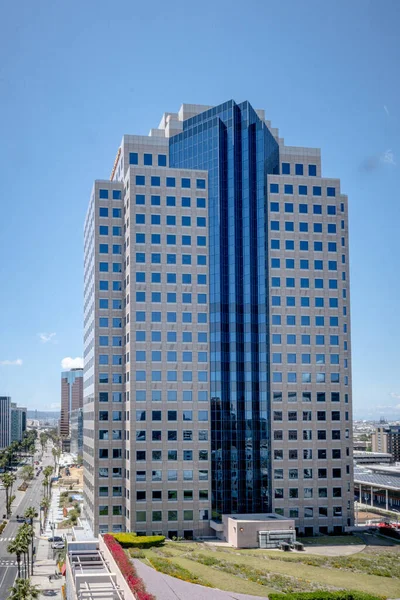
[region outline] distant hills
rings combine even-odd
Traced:
[[[59,419],[60,417],[60,411],[46,411],[32,410],[28,409],[27,412],[27,418],[29,419],[48,420]]]

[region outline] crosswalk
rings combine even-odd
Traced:
[[[10,542],[15,540],[15,537],[0,537],[0,542]]]
[[[17,566],[17,561],[9,560],[10,561],[6,560],[0,559],[0,567],[5,566],[9,566],[9,567],[13,566]]]

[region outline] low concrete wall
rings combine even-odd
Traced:
[[[99,549],[102,553],[105,559],[108,564],[110,571],[116,575],[116,582],[124,594],[124,600],[138,600],[134,594],[129,587],[125,579],[120,571],[118,566],[107,547],[101,535],[99,535]]]

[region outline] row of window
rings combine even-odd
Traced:
[[[310,430],[303,430],[302,435],[296,430],[287,430],[287,441],[299,441],[301,438],[304,441],[309,441],[313,439],[313,432]],[[275,430],[273,437],[274,441],[284,441],[285,437],[285,431],[281,430]],[[317,441],[327,441],[327,430],[318,430],[314,435],[317,434]],[[327,459],[326,450],[321,450],[321,456],[318,452],[318,459]],[[340,458],[340,450],[335,450],[336,455],[335,458]],[[322,422],[326,420],[326,414],[325,418],[321,418]],[[297,420],[297,414],[295,419],[292,420]],[[325,415],[318,415],[322,417]],[[305,416],[303,413],[303,417]]]
[[[309,251],[312,247],[315,252],[324,252],[324,244],[322,241],[314,241],[312,246],[307,240],[300,240],[298,248],[301,251]],[[281,248],[280,239],[271,239],[270,246],[272,250],[280,250]],[[290,251],[295,251],[295,241],[286,239],[285,242],[285,250]],[[325,248],[328,252],[337,252],[337,242],[328,242]],[[344,247],[346,241],[342,237],[342,246]],[[342,258],[342,264],[346,260]],[[294,267],[286,267],[289,268],[295,268]],[[287,259],[290,260],[295,260],[293,259]]]
[[[287,326],[294,326],[298,325],[305,326],[310,326],[310,316],[306,315],[300,316],[300,323],[296,319],[296,315],[286,315],[285,321]],[[282,325],[282,316],[274,313],[271,317],[271,321],[272,325]],[[321,345],[325,344],[324,336],[316,335],[315,340],[316,345]],[[330,345],[338,345],[339,342],[337,338],[339,336],[330,336]],[[330,317],[328,318],[333,319],[332,323],[336,323],[335,319],[339,317]],[[273,303],[274,306],[280,305],[280,301],[275,304]],[[345,327],[344,332],[347,333],[347,327]],[[318,317],[318,319],[322,319],[325,317]],[[323,323],[323,321],[318,321],[319,323]]]
[[[296,300],[300,300],[300,305],[302,308],[306,308],[310,307],[310,299],[307,295],[307,297],[296,298],[295,296],[286,296],[286,305],[291,307],[296,306]],[[314,307],[319,308],[324,308],[325,306],[325,297],[314,297],[313,302]],[[330,297],[327,299],[327,305],[332,309],[338,309],[338,297]]]
[[[144,225],[146,222],[146,215],[143,213],[135,213],[135,221],[136,225]],[[176,226],[176,215],[165,215],[165,222],[167,226]],[[161,215],[157,214],[150,215],[152,225],[161,225]],[[182,226],[191,226],[192,221],[190,216],[182,216],[181,219]],[[199,218],[197,219],[205,219],[205,217]],[[198,223],[201,222],[202,223],[204,221],[197,221]],[[205,204],[201,207],[205,208]],[[204,226],[203,224],[199,226]]]
[[[315,203],[312,207],[312,214],[317,215],[323,215],[323,206]],[[309,206],[306,204],[298,204],[298,210],[299,214],[308,214],[309,210]],[[336,215],[336,205],[326,205],[326,214],[330,216]],[[284,213],[294,213],[294,203],[284,203]],[[280,204],[277,202],[270,202],[270,212],[280,212]]]
[[[325,392],[318,392],[314,395],[312,392],[306,391],[299,392],[299,394],[295,391],[289,391],[285,399],[288,403],[297,402],[298,399],[304,402],[312,402],[312,400],[316,400],[318,402],[325,402],[329,398],[331,402],[341,402],[341,396],[340,392],[331,392],[330,396]],[[282,402],[283,398],[283,395],[281,391],[274,391],[272,396],[273,402]],[[344,399],[345,403],[348,403],[348,393],[344,394]]]
[[[174,402],[178,400],[178,394],[177,390],[169,390],[163,393],[159,390],[152,390],[149,394],[148,398],[146,390],[136,390],[135,394],[135,398],[136,402],[146,402],[147,398],[153,402],[157,402],[162,401],[164,395],[166,400],[169,401]],[[208,390],[199,390],[197,393],[197,400],[200,402],[208,402]],[[184,390],[182,393],[182,401],[192,401],[192,395],[190,390]]]
[[[194,204],[194,199],[187,197],[180,197],[180,206],[184,208],[190,208],[192,205],[192,199]],[[146,205],[146,196],[143,194],[135,194],[135,202],[137,206],[141,206]],[[169,207],[173,207],[177,206],[177,200],[175,196],[166,196],[165,201],[165,206]],[[150,195],[150,206],[161,206],[161,195]],[[206,208],[206,199],[201,197],[196,197],[196,208]]]
[[[193,340],[193,335],[191,331],[183,331],[181,341],[185,343],[191,343]],[[135,333],[135,340],[138,342],[142,342],[146,341],[146,331],[137,330]],[[177,343],[177,332],[173,331],[168,331],[166,339],[168,343]],[[208,337],[207,332],[197,332],[197,341],[200,343],[207,343]],[[151,341],[161,341],[161,337],[157,334],[161,334],[161,332],[151,332]],[[154,338],[153,333],[155,336]]]
[[[193,521],[193,510],[185,510],[181,511],[171,510],[167,512],[167,518],[168,522],[174,522],[179,520],[188,521]],[[103,506],[99,505],[99,516],[107,516],[112,514],[113,516],[122,515],[122,506],[116,506],[108,507],[108,505]],[[152,522],[165,522],[165,514],[163,517],[163,511],[152,511],[151,516]],[[146,511],[136,511],[136,522],[147,522],[147,515]],[[108,512],[110,507],[110,513]],[[180,516],[178,517],[178,512]]]
[[[304,165],[301,163],[296,163],[294,166],[294,174],[300,176],[304,175]],[[284,161],[281,165],[281,173],[289,175],[291,174],[291,164]],[[308,164],[308,176],[317,176],[317,166],[314,164]]]
[[[174,188],[177,186],[176,181],[176,177],[167,176],[165,179],[165,187],[170,188]],[[146,185],[146,175],[135,175],[135,182],[136,186],[142,186]],[[201,178],[196,179],[195,187],[199,190],[206,190],[206,180]],[[181,188],[187,189],[191,188],[191,178],[181,178],[180,185]],[[150,185],[155,186],[161,186],[161,178],[157,176],[150,176]]]
[[[180,238],[173,234],[167,234],[165,237],[165,245],[175,245],[177,244],[183,246],[192,246],[192,235],[182,235]],[[153,234],[151,237],[151,244],[161,244],[161,238],[160,234]],[[206,236],[196,236],[197,246],[206,246]],[[136,235],[136,244],[145,244],[145,235],[140,233]]]
[[[99,189],[99,198],[102,199],[109,199],[110,191],[106,189]],[[122,194],[120,190],[112,190],[111,192],[111,196],[113,200],[121,200],[122,198]]]
[[[302,413],[302,420],[309,422],[313,420],[313,411],[309,410],[303,410]],[[323,410],[315,411],[317,421],[327,421],[327,411]],[[330,421],[341,421],[341,411],[337,410],[332,410],[330,413]],[[283,412],[280,410],[273,410],[273,421],[283,421]],[[297,411],[288,411],[288,421],[297,421]],[[345,419],[348,420],[349,413],[346,410],[345,415]]]
[[[311,345],[311,336],[307,334],[302,334],[301,336],[297,336],[292,334],[286,336],[287,338],[287,344],[291,345],[295,345],[297,343],[307,346]],[[318,335],[314,337],[315,341],[315,345],[321,346],[325,345],[325,335]],[[335,335],[331,335],[329,338],[329,345],[334,346],[339,346],[339,337]],[[282,340],[281,334],[272,334],[272,344],[281,344]],[[279,315],[274,315],[280,319],[272,319],[272,323],[275,325],[281,324],[281,320]],[[344,350],[347,350],[347,341],[344,341]],[[328,337],[327,342],[328,344]]]
[[[174,292],[168,292],[162,296],[164,296],[164,302],[171,303],[177,303],[177,294]],[[178,302],[181,298],[182,303],[192,304],[192,294],[187,292],[182,293],[181,297],[178,296]],[[161,303],[162,294],[161,292],[151,292],[151,303]],[[197,296],[197,304],[207,304],[207,294],[198,293]],[[146,302],[146,292],[136,292],[136,302]]]
[[[319,506],[319,507],[315,509],[315,516],[321,517],[321,518],[329,516],[328,511],[328,507],[323,507]],[[297,508],[290,508],[288,511],[289,518],[293,518],[297,519],[300,515],[300,510]],[[311,507],[305,507],[303,513],[305,518],[314,518],[314,509]],[[342,517],[342,506],[334,506],[331,513],[333,517]],[[285,509],[281,508],[276,508],[274,513],[284,516],[285,514]],[[328,532],[328,528],[322,527],[320,529],[320,533],[327,534]],[[318,496],[321,497],[326,497],[324,496]]]
[[[166,351],[165,357],[168,362],[177,362],[178,360],[183,362],[190,363],[193,361],[193,353],[190,351],[185,351],[179,354],[179,359],[177,351]],[[160,362],[162,359],[162,355],[161,351],[153,351],[148,353],[148,357],[151,358],[152,363],[156,362]],[[137,362],[146,361],[146,352],[141,350],[136,351],[135,359]],[[203,363],[208,361],[208,352],[197,352],[197,361]]]
[[[108,207],[99,207],[99,217],[108,217],[110,212]],[[112,208],[111,214],[113,218],[122,218],[122,210],[119,208]]]
[[[167,441],[178,441],[178,432],[175,430],[170,430],[166,432],[159,430],[153,430],[149,436],[149,440],[154,441],[162,441],[162,436],[167,434]],[[193,430],[186,430],[182,431],[182,441],[193,441]],[[136,430],[136,442],[142,442],[146,441],[146,430]],[[201,417],[200,421],[208,421],[208,411],[198,411],[198,415]],[[187,422],[194,419],[186,419]],[[187,411],[189,413],[193,411]]]
[[[179,454],[179,460],[188,461],[193,461],[193,450],[182,450]],[[168,461],[178,461],[178,450],[174,449],[173,450],[169,450],[165,453]],[[153,450],[151,454],[151,461],[162,461],[163,459],[162,450]],[[146,451],[136,451],[136,462],[142,462],[148,460],[146,457],[147,455]],[[208,461],[208,450],[198,450],[198,461]],[[146,474],[143,475],[143,471],[140,471],[140,479],[137,477],[136,481],[146,481]],[[164,459],[165,461],[165,454]]]
[[[284,228],[285,232],[295,232],[295,225],[294,221],[284,221]],[[337,227],[335,223],[327,223],[326,226],[326,230],[328,234],[337,234]],[[309,222],[298,222],[299,227],[297,231],[306,233],[309,232]],[[313,222],[313,233],[323,233],[323,223],[317,222]],[[280,221],[270,220],[270,227],[271,231],[280,231]],[[341,228],[344,229],[344,220],[341,223]]]
[[[274,460],[280,461],[284,459],[284,453],[287,452],[287,458],[290,460],[299,460],[301,453],[303,460],[313,460],[313,449],[303,449],[302,453],[298,449],[275,449],[273,454]],[[339,440],[341,434],[340,430],[332,430],[332,440]],[[334,469],[331,471],[335,471],[335,477],[339,478],[342,476],[340,467],[339,469]],[[346,465],[346,474],[350,474],[350,469],[349,465]],[[346,430],[346,438],[349,438],[348,430]],[[326,470],[325,468],[321,473],[321,476]]]
[[[297,364],[297,357],[296,353],[288,353],[284,358],[284,362],[291,364]],[[272,353],[272,360],[273,364],[282,364],[282,353]],[[311,364],[311,353],[301,354],[301,364]],[[325,354],[315,354],[315,363],[318,365],[325,364]],[[330,354],[330,364],[339,365],[339,354]]]
[[[181,273],[181,283],[184,285],[188,285],[192,284],[192,273]],[[166,284],[177,284],[177,273],[166,273]],[[159,272],[152,271],[151,276],[151,283],[162,283],[162,274]],[[136,283],[146,283],[146,272],[136,271]],[[197,285],[207,285],[207,274],[197,274]],[[99,287],[100,291],[109,291],[109,281],[105,280],[99,280]],[[112,291],[121,291],[122,281],[112,281]],[[151,300],[154,302],[158,302],[161,300]],[[143,294],[146,292],[141,292],[139,293]],[[138,301],[145,301],[143,300],[137,300]],[[115,263],[118,265],[121,263]],[[156,292],[160,294],[162,292]]]
[[[99,228],[99,235],[109,235],[109,232],[111,232],[113,236],[121,236],[122,234],[122,228],[119,226],[113,226],[109,228],[109,226],[101,225]]]
[[[308,315],[302,315],[300,318],[300,324],[302,327],[311,326],[311,317]],[[325,327],[325,316],[314,316],[314,325],[318,327]],[[329,327],[338,327],[339,325],[338,316],[329,317]],[[281,300],[280,296],[272,296],[272,306],[281,306]],[[326,323],[328,325],[328,318]]]
[[[320,259],[316,259],[312,262],[307,259],[301,259],[298,261],[298,265],[301,270],[310,270],[310,261],[311,263],[311,267],[315,270],[324,270],[324,261]],[[271,269],[280,269],[282,264],[283,269],[283,259],[277,258],[271,258]],[[329,260],[325,262],[326,263],[329,271],[337,271],[337,260]],[[285,259],[285,267],[288,269],[295,269],[295,259],[289,259]],[[114,247],[118,250],[119,246],[113,246],[113,253],[114,251]],[[108,245],[106,245],[108,249]]]
[[[290,184],[283,184],[283,190],[284,194],[289,195],[293,195],[294,191],[294,185]],[[270,194],[280,194],[280,184],[276,183],[270,183]],[[298,185],[297,191],[299,195],[308,196],[308,185]],[[311,188],[313,196],[317,197],[322,195],[322,186],[312,186]],[[336,191],[335,187],[326,187],[326,193],[328,197],[336,197]]]
[[[162,322],[162,313],[158,311],[153,311],[149,320],[149,322],[153,323],[157,323]],[[192,312],[182,312],[180,322],[185,323],[192,323],[193,321]],[[177,312],[166,312],[166,323],[177,323]],[[135,316],[136,318],[136,322],[146,322],[146,311],[137,311]],[[203,324],[207,323],[207,313],[197,313],[197,324]]]
[[[200,266],[207,266],[207,256],[205,255],[198,254],[196,260],[196,264]],[[136,253],[135,258],[137,264],[142,264],[146,263],[146,253]],[[192,265],[192,255],[182,254],[181,259],[182,265]],[[166,254],[166,264],[177,264],[177,254]],[[161,264],[161,253],[152,253],[150,262],[153,264]],[[197,246],[206,246],[206,238],[202,236],[199,236],[197,242]]]
[[[175,502],[179,500],[188,501],[192,501],[195,499],[193,490],[167,490],[163,495],[163,490],[151,490],[151,500],[158,502],[164,500]],[[146,501],[147,497],[146,490],[136,490],[136,500],[140,502]],[[207,489],[198,491],[198,501],[207,501],[209,498],[209,491]],[[99,496],[105,497],[109,496],[109,486],[99,486]],[[121,486],[112,486],[111,496],[122,496],[122,490]]]
[[[301,497],[305,499],[309,499],[314,498],[314,492],[313,488],[306,487],[302,490],[303,492],[302,496],[299,496],[299,488],[289,488],[287,492],[287,499],[298,499]],[[274,488],[274,499],[285,499],[285,493],[283,488]],[[335,498],[342,498],[342,491],[340,487],[336,487],[331,491],[333,492],[332,497]],[[326,516],[328,516],[328,510],[326,509]]]
[[[162,167],[167,167],[167,154],[157,154],[157,162],[157,166]],[[139,165],[139,154],[136,152],[129,152],[129,165]],[[153,155],[150,153],[143,153],[143,166],[153,166]],[[156,160],[154,155],[154,160]],[[155,166],[156,162],[154,162]]]
[[[179,398],[184,402],[192,402],[193,398],[193,394],[192,390],[184,390],[179,393]],[[165,395],[165,399],[169,402],[178,402],[178,390],[168,390]],[[197,395],[197,402],[208,402],[208,394],[207,390],[198,390]],[[152,390],[151,395],[151,402],[161,402],[162,398],[161,390]],[[146,390],[136,390],[136,402],[146,402]],[[109,411],[107,410],[99,410],[99,421],[108,421]],[[100,392],[99,402],[108,402],[108,392]],[[146,421],[146,411],[141,411],[137,411],[136,416],[140,413],[141,418],[136,418],[137,421]],[[113,392],[113,402],[120,402],[121,392]],[[115,417],[121,416],[121,411],[113,411],[113,416],[113,420],[122,420],[119,418],[114,418]],[[114,398],[114,394],[116,394],[116,401]],[[144,412],[144,419],[143,416],[143,412]]]
[[[121,255],[122,253],[122,245],[118,244],[112,244],[110,247],[109,244],[101,243],[103,244],[99,244],[99,253],[102,254],[108,254],[111,247],[111,250],[112,254]]]
[[[313,383],[313,374],[306,372],[299,374],[298,378],[296,372],[290,372],[286,374],[286,383]],[[322,384],[328,382],[338,384],[340,383],[340,373],[332,373],[328,374],[324,373],[315,373],[315,382]],[[272,383],[283,383],[283,376],[282,372],[272,372]],[[344,376],[344,384],[348,386],[348,376]]]

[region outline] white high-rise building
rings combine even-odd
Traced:
[[[341,192],[339,179],[322,177],[320,150],[287,146],[261,110],[254,110],[249,103],[228,102],[216,107],[183,105],[178,113],[167,113],[149,136],[123,136],[109,180],[95,181],[85,224],[84,441],[85,492],[87,514],[95,532],[132,530],[141,533],[161,532],[173,536],[205,535],[218,526],[223,514],[264,514],[271,511],[294,520],[298,529],[306,534],[342,531],[353,523],[350,314],[347,197]]]

